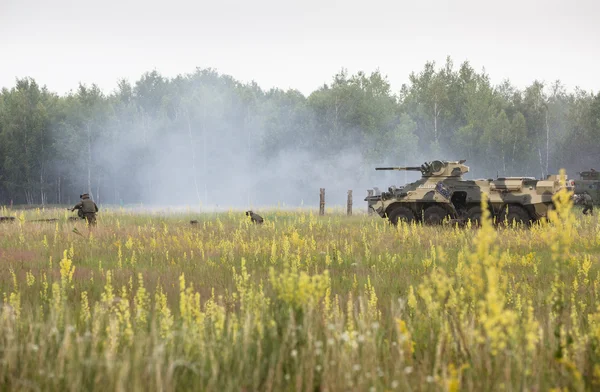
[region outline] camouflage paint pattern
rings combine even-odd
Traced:
[[[580,177],[578,180],[574,180],[570,182],[574,189],[574,194],[583,194],[584,192],[590,195],[594,204],[600,204],[600,172],[593,170],[580,172],[578,173]]]
[[[487,193],[491,215],[499,221],[520,221],[524,223],[536,221],[547,216],[547,212],[553,205],[552,197],[560,188],[558,177],[541,180],[524,177],[508,177],[495,179],[465,180],[461,177],[470,170],[462,161],[434,161],[415,167],[376,168],[376,170],[402,170],[421,171],[422,175],[420,180],[398,188],[390,187],[388,191],[377,195],[369,196],[365,199],[373,210],[383,218],[389,218],[394,225],[399,220],[410,221],[414,220],[432,224],[440,224],[444,218],[478,221],[481,217],[481,206],[482,193]]]

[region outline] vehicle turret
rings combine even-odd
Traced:
[[[460,177],[469,171],[469,167],[463,164],[467,160],[453,161],[447,161],[435,160],[430,162],[426,162],[418,167],[377,167],[376,170],[388,170],[411,171],[420,171],[423,177]]]
[[[600,180],[600,172],[599,172],[594,169],[592,169],[588,171],[583,171],[578,173],[580,177],[581,180]]]

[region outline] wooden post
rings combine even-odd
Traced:
[[[373,209],[367,204],[368,215],[371,216],[373,213]],[[367,190],[368,194],[368,196],[373,196],[373,192],[375,192],[371,189]]]
[[[347,203],[347,215],[350,216],[352,215],[352,190],[348,190]]]
[[[325,211],[325,188],[320,188],[320,204],[319,215],[324,215]]]

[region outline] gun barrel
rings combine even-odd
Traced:
[[[397,170],[416,171],[421,171],[421,168],[419,167],[376,167],[375,170]]]

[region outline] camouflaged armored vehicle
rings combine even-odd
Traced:
[[[559,189],[559,180],[538,180],[526,177],[510,177],[494,179],[465,180],[461,177],[469,171],[469,167],[464,165],[465,161],[442,161],[436,160],[417,167],[392,167],[376,168],[376,170],[397,170],[420,171],[423,177],[419,180],[401,187],[390,187],[389,191],[366,197],[369,206],[383,218],[387,217],[392,224],[397,224],[399,220],[408,222],[419,221],[428,224],[440,224],[447,218],[464,222],[470,220],[476,224],[480,221],[482,213],[480,205],[482,192],[487,193],[490,212],[497,222],[509,222],[530,223],[546,217],[548,210],[553,207],[552,197]]]
[[[579,194],[588,193],[591,197],[595,205],[600,204],[600,172],[595,170],[596,169],[592,169],[588,171],[583,171],[578,173],[580,177],[578,180],[572,180],[568,182],[572,187],[575,194]]]

